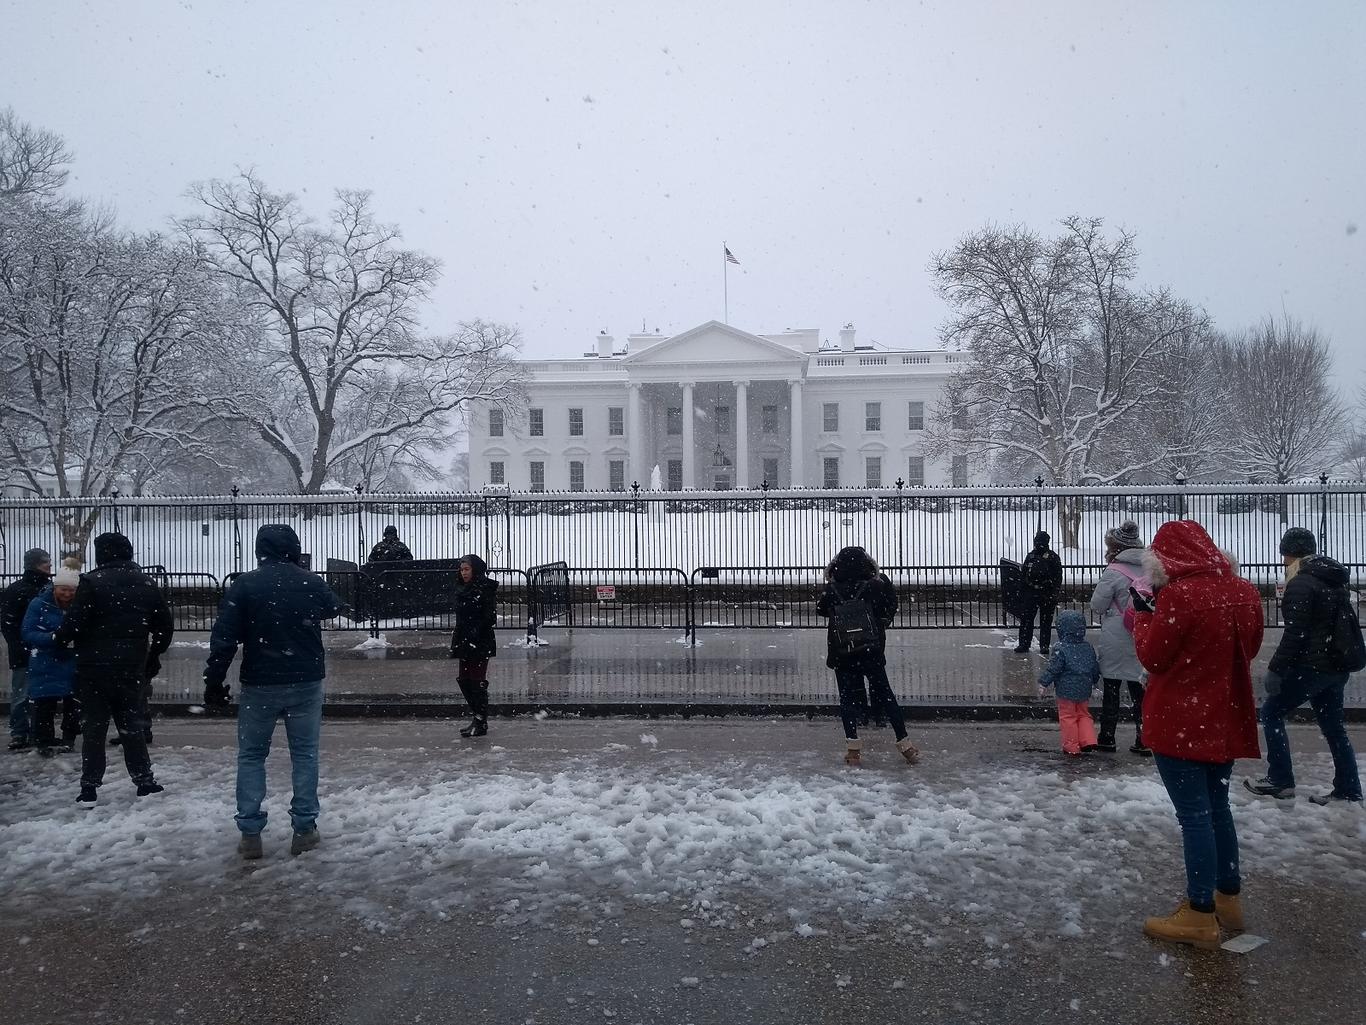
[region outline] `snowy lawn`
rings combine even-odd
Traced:
[[[1028,935],[1079,936],[1138,907],[1160,909],[1180,897],[1179,848],[1171,807],[1149,763],[1061,764],[1054,755],[1004,752],[998,763],[929,757],[916,770],[895,764],[888,744],[870,750],[873,768],[836,770],[822,754],[727,756],[707,765],[660,744],[655,732],[604,735],[629,742],[536,757],[540,770],[515,769],[497,744],[447,750],[354,748],[324,754],[322,849],[301,859],[288,858],[284,760],[272,755],[267,858],[250,867],[239,864],[232,847],[233,754],[226,748],[155,749],[157,770],[168,791],[136,803],[116,756],[95,811],[74,806],[77,758],[7,760],[0,818],[0,906],[99,899],[139,900],[171,885],[254,896],[315,893],[376,928],[393,929],[413,914],[443,917],[455,909],[487,910],[491,918],[517,923],[560,913],[591,918],[631,903],[674,910],[682,928],[734,927],[761,904],[774,935],[809,935],[834,926],[901,921],[905,932],[931,934],[939,920],[980,921],[985,938]],[[1366,818],[1359,810],[1252,800],[1238,790],[1235,801],[1250,896],[1270,876],[1355,890],[1366,884]],[[1329,776],[1327,759],[1315,754],[1297,762],[1305,781]],[[744,732],[759,746],[763,723]]]

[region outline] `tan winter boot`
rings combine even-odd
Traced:
[[[857,740],[848,740],[847,747],[844,760],[846,765],[852,767],[861,767],[861,741]]]
[[[908,764],[914,765],[918,763],[920,758],[920,753],[908,737],[897,742],[896,747],[901,753]]]
[[[1200,912],[1191,908],[1188,900],[1184,900],[1171,916],[1147,918],[1143,932],[1151,938],[1192,945],[1200,949],[1214,950],[1220,948],[1221,938],[1218,920],[1213,912]]]
[[[1239,895],[1227,895],[1216,891],[1215,898],[1215,915],[1220,926],[1227,931],[1239,933],[1245,931],[1245,922],[1243,909]]]

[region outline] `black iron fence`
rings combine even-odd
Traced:
[[[118,529],[132,540],[140,562],[155,565],[174,600],[178,629],[207,630],[227,582],[254,564],[254,533],[264,523],[285,522],[295,527],[314,568],[348,566],[324,572],[339,594],[358,596],[371,545],[393,524],[421,562],[447,567],[468,551],[482,555],[500,581],[500,626],[524,628],[530,607],[553,580],[541,570],[556,562],[554,610],[540,625],[670,629],[821,626],[813,610],[824,563],[843,545],[860,544],[886,566],[902,600],[895,626],[908,629],[1006,626],[997,573],[1000,558],[1023,558],[1039,528],[1050,532],[1065,564],[1068,602],[1084,603],[1102,568],[1104,530],[1132,519],[1145,539],[1171,519],[1196,519],[1243,562],[1243,571],[1262,588],[1274,618],[1279,536],[1289,524],[1313,529],[1323,551],[1347,565],[1358,585],[1366,575],[1366,484],[1320,481],[1315,484],[1271,486],[1193,484],[1123,488],[892,489],[823,491],[630,492],[601,494],[364,495],[0,500],[0,570],[13,577],[27,548],[42,547],[55,555],[87,553],[95,534]],[[339,624],[350,629],[451,629],[449,606],[424,609],[399,602],[394,614],[365,611]],[[448,591],[446,579],[419,580],[423,593]]]

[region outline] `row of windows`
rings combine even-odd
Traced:
[[[883,456],[865,456],[863,485],[870,488],[884,488]],[[822,486],[830,489],[842,487],[841,458],[825,456],[822,461]],[[925,485],[925,460],[923,456],[913,456],[909,458],[905,482],[907,486],[916,487]],[[625,491],[625,461],[620,459],[608,460],[609,491]],[[968,459],[962,455],[951,458],[951,487],[968,487]],[[667,488],[672,491],[683,490],[683,464],[681,459],[669,459],[666,464]],[[570,491],[583,491],[585,482],[585,463],[579,459],[568,462]],[[545,461],[529,461],[530,491],[537,492],[545,491]],[[489,483],[498,485],[507,484],[505,461],[492,461],[489,465]],[[779,459],[765,457],[762,461],[763,480],[776,484],[779,474]],[[713,485],[720,491],[734,486],[728,472],[718,472]]]
[[[869,432],[878,432],[882,430],[883,413],[881,401],[869,401],[864,403],[864,431]],[[822,404],[822,429],[826,432],[838,432],[840,428],[840,405],[836,402],[827,402]],[[908,402],[907,429],[911,431],[923,431],[925,427],[925,404],[922,400]]]
[[[572,437],[582,437],[585,432],[585,423],[584,410],[581,406],[568,409],[568,434]],[[608,407],[608,435],[614,437],[624,437],[624,407]],[[503,409],[494,407],[488,410],[488,437],[503,437],[505,430],[505,418]],[[528,410],[528,428],[530,437],[543,437],[545,433],[544,408],[534,407]]]
[[[864,402],[864,431],[879,433],[882,429],[882,403],[878,401]],[[822,403],[822,430],[831,433],[840,431],[840,404],[836,402]],[[925,402],[912,400],[908,403],[907,430],[922,432],[925,428]],[[765,404],[761,409],[761,431],[766,434],[778,433],[779,406]],[[624,408],[608,407],[608,437],[624,437]],[[713,422],[719,435],[731,433],[731,406],[713,406]],[[585,432],[584,408],[574,407],[568,410],[568,436],[581,437]],[[673,436],[682,435],[683,407],[667,407],[666,412],[666,434]],[[545,437],[544,408],[534,407],[529,410],[528,425],[530,437]],[[504,410],[492,407],[489,411],[488,433],[490,437],[503,437],[505,427]]]

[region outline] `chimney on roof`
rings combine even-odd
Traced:
[[[597,354],[599,358],[608,358],[612,357],[614,348],[614,337],[602,331],[597,337]]]
[[[845,352],[853,352],[855,349],[855,330],[852,323],[845,325],[840,332],[840,349]]]

